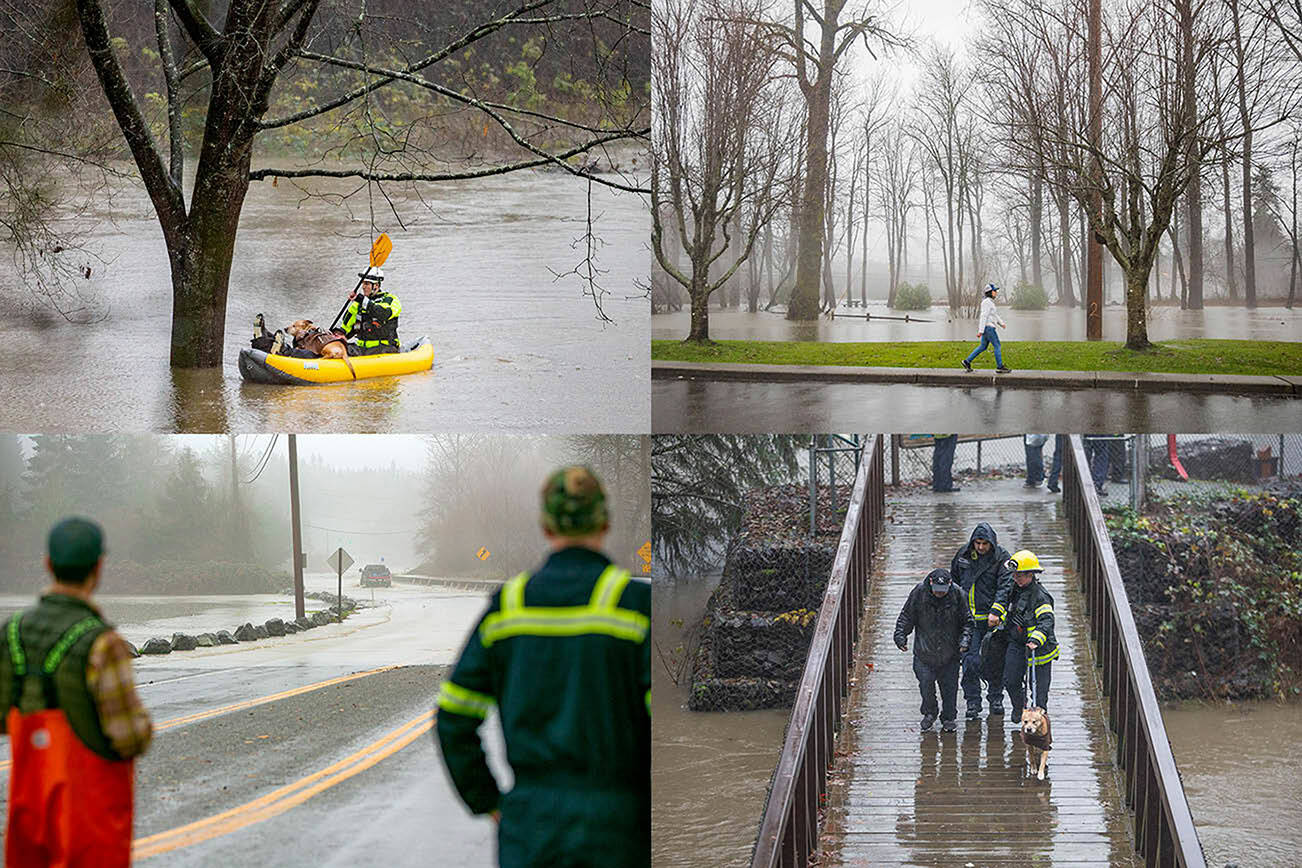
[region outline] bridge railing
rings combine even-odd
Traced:
[[[820,610],[777,767],[766,805],[751,863],[754,868],[774,868],[778,866],[805,866],[817,842],[819,810],[827,790],[827,770],[833,754],[836,727],[848,689],[853,648],[868,587],[872,553],[882,528],[885,506],[883,435],[876,435],[866,447],[868,454],[860,461],[837,553]]]
[[[1206,865],[1166,732],[1129,601],[1121,577],[1090,473],[1081,435],[1072,435],[1064,456],[1063,481],[1064,505],[1077,559],[1077,569],[1088,612],[1090,632],[1107,702],[1108,723],[1117,740],[1117,763],[1122,770],[1127,806],[1133,811],[1136,848],[1149,866],[1185,866],[1199,868]]]

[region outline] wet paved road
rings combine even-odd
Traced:
[[[494,862],[494,829],[490,821],[471,818],[450,788],[431,731],[433,698],[458,648],[483,606],[483,594],[454,594],[429,588],[377,589],[378,605],[337,626],[322,627],[298,636],[136,661],[142,698],[155,718],[156,736],[150,751],[136,763],[136,864],[265,866],[270,862],[319,865],[404,864],[413,854],[438,848],[442,865],[491,866]],[[504,783],[509,781],[501,762],[500,735],[490,723],[489,753]]]
[[[888,495],[886,543],[876,556],[880,577],[871,593],[846,730],[832,774],[821,865],[1063,864],[1132,865],[1129,823],[1117,785],[1086,636],[1076,631],[1086,620],[1070,562],[1070,548],[1058,501],[1045,501],[1042,489],[1027,490],[1016,480],[971,484],[959,495]],[[1042,580],[1055,599],[1055,629],[1063,654],[1054,664],[1049,706],[1055,739],[1045,782],[1027,774],[1025,749],[1008,716],[964,724],[959,689],[960,727],[958,733],[918,732],[919,696],[909,653],[898,652],[891,637],[896,617],[910,589],[932,568],[945,565],[981,519],[991,523],[1005,549],[1031,548],[1047,569]]]
[[[829,384],[718,382],[673,379],[652,381],[652,427],[654,432],[745,433],[806,433],[812,430],[860,430],[886,427],[898,431],[980,431],[992,433],[1032,430],[1094,431],[1104,419],[1109,430],[1208,432],[1231,430],[1251,433],[1295,429],[1300,408],[1296,399],[1273,399],[1221,395],[1116,393],[1099,390],[1077,391],[916,386],[905,384]]]

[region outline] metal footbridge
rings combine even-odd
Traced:
[[[958,494],[889,491],[883,480],[883,438],[871,439],[862,457],[842,536],[756,842],[751,866],[860,865],[1205,865],[1084,456],[1080,437],[1073,436],[1064,462],[1063,501],[1014,480],[977,481]],[[934,567],[945,567],[979,520],[992,524],[1006,550],[1032,549],[1046,568],[1040,579],[1055,598],[1055,630],[1062,654],[1054,663],[1049,705],[1054,737],[1046,781],[1034,778],[1005,696],[1006,715],[965,722],[960,688],[957,732],[919,732],[919,694],[909,654],[897,651],[891,638],[896,618],[910,589]]]

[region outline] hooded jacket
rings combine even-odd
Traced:
[[[973,627],[972,618],[958,588],[951,584],[949,592],[942,597],[936,597],[926,579],[913,588],[897,620],[894,637],[897,646],[904,644],[910,632],[916,632],[913,650],[914,656],[928,666],[940,667],[957,660],[961,649],[970,646]]]
[[[984,621],[992,611],[1002,619],[1006,616],[1013,584],[1012,570],[1008,565],[1010,554],[997,543],[997,534],[987,522],[981,522],[975,527],[968,542],[954,557],[950,570],[954,582],[960,586],[966,596],[972,617],[978,621]],[[983,556],[978,555],[973,542],[982,538],[992,543],[991,551]]]

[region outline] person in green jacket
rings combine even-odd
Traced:
[[[500,866],[597,866],[643,868],[650,865],[650,585],[612,563],[602,550],[608,527],[605,496],[598,478],[587,467],[571,466],[553,472],[542,488],[542,528],[553,552],[535,572],[518,574],[493,595],[452,672],[438,693],[436,733],[451,781],[471,812],[498,820],[498,858]],[[515,784],[503,794],[487,765],[478,730],[494,706],[498,712]]]

